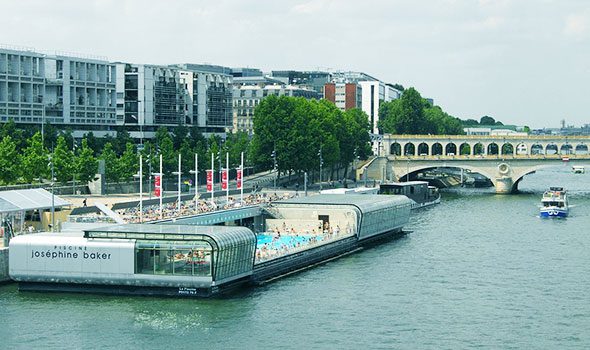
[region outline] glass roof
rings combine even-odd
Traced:
[[[411,200],[402,195],[384,195],[362,194],[321,194],[307,197],[297,197],[282,201],[278,201],[274,202],[274,205],[278,206],[284,205],[293,206],[304,205],[323,206],[327,205],[336,206],[354,206],[364,213],[387,207],[412,203]]]
[[[13,190],[0,192],[0,213],[35,210],[36,209],[48,209],[52,207],[52,196],[50,192],[44,189],[26,189],[24,190]],[[54,196],[54,207],[58,208],[71,205],[70,203],[57,196]]]
[[[179,225],[133,224],[107,226],[88,230],[85,230],[85,237],[90,238],[134,239],[153,240],[170,240],[179,241],[211,239],[216,242],[219,248],[235,244],[236,241],[256,243],[256,235],[248,228],[237,226],[201,226]]]

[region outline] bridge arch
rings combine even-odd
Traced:
[[[390,151],[389,154],[392,155],[400,156],[402,154],[401,151],[401,145],[397,142],[393,142],[390,147]]]
[[[404,145],[404,155],[408,155],[415,156],[416,154],[416,149],[415,145],[411,142],[409,142]]]
[[[515,155],[527,155],[528,153],[528,146],[524,143],[520,142],[522,143],[517,144],[516,149]]]
[[[418,155],[430,155],[429,148],[428,144],[427,144],[424,142],[423,142],[418,145]]]
[[[457,154],[464,155],[471,155],[472,153],[472,146],[469,144],[465,142],[459,146],[459,153]]]
[[[560,147],[560,149],[559,153],[562,154],[568,155],[573,153],[573,146],[567,142]]]
[[[549,143],[545,148],[545,154],[547,155],[551,155],[558,154],[559,150],[557,145],[554,143]]]
[[[445,155],[455,155],[460,154],[457,152],[457,148],[456,144],[452,143],[448,143],[445,147]]]
[[[534,143],[531,147],[531,155],[536,155],[545,154],[545,150],[543,146],[539,143]]]
[[[514,153],[514,146],[510,143],[504,143],[501,148],[501,154],[504,155],[513,155]]]
[[[437,142],[433,144],[431,148],[431,155],[443,155],[443,148],[441,144]]]
[[[575,154],[585,155],[589,154],[588,150],[588,146],[586,144],[582,143],[576,145],[575,150]]]
[[[483,155],[484,153],[484,147],[482,143],[480,141],[473,146],[473,155]]]
[[[497,143],[493,142],[489,144],[488,143],[487,150],[486,154],[491,155],[498,155],[499,153],[499,148]]]

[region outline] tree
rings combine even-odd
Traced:
[[[61,134],[57,139],[57,144],[53,152],[52,160],[54,168],[54,173],[56,181],[60,182],[64,184],[73,178],[73,172],[74,168],[72,160],[73,156],[72,151],[69,150],[68,146],[64,137]]]
[[[121,129],[117,130],[116,137],[114,141],[113,146],[115,153],[120,156],[121,155],[126,151],[127,144],[129,143],[133,143],[133,140],[130,135],[128,131],[123,128],[119,128]]]
[[[95,155],[100,154],[101,148],[102,150],[102,142],[101,142],[94,136],[93,132],[87,132],[89,133],[85,134],[84,139],[86,139],[88,147],[89,148],[93,151],[93,155]]]
[[[2,169],[0,172],[0,180],[5,184],[11,184],[15,183],[18,178],[20,174],[19,170],[19,155],[16,149],[16,143],[12,140],[11,136],[4,136],[0,144],[0,169]]]
[[[117,166],[117,181],[128,181],[132,179],[133,175],[137,173],[139,168],[138,157],[134,144],[131,142],[127,142],[125,150],[119,159]]]
[[[81,147],[77,149],[77,151],[74,160],[74,171],[76,180],[84,184],[89,182],[93,180],[97,172],[97,161],[94,155],[93,150],[89,147],[88,142],[86,138],[82,139]]]
[[[487,116],[482,116],[480,120],[480,125],[495,125],[496,123],[495,119],[491,117]]]
[[[114,151],[111,143],[107,142],[105,145],[99,158],[105,161],[105,181],[117,181],[119,177],[117,172],[119,168],[118,164],[118,160],[117,156]]]
[[[37,131],[28,141],[28,145],[24,150],[22,154],[22,174],[24,179],[27,183],[31,183],[36,179],[49,178],[49,175],[47,162],[48,156],[47,151],[43,146],[41,138],[41,133]]]
[[[186,125],[180,124],[174,128],[173,133],[173,141],[174,147],[177,151],[178,150],[180,149],[183,143],[187,138],[189,134],[189,131]]]

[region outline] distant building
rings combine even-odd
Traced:
[[[463,129],[466,135],[477,136],[526,136],[529,134],[523,131],[516,131],[515,127],[509,128],[510,126],[506,126],[507,128],[502,128],[502,126],[498,126],[494,127],[471,127]]]
[[[377,134],[379,133],[378,125],[379,119],[379,107],[382,102],[388,102],[401,97],[401,92],[391,86],[380,81],[361,81],[360,83],[362,90],[362,110],[369,116],[369,120],[372,128],[372,133]]]
[[[356,83],[327,83],[324,87],[324,98],[329,101],[334,103],[339,110],[345,111],[354,108],[361,108],[362,94],[362,87]]]
[[[320,94],[323,94],[324,85],[331,81],[331,75],[329,72],[319,71],[300,71],[289,70],[285,71],[271,71],[271,77],[282,80],[285,85],[294,85],[304,87],[315,91]]]
[[[303,87],[282,84],[280,81],[270,77],[244,77],[242,78],[234,78],[233,97],[233,123],[232,132],[245,132],[252,136],[253,132],[253,123],[254,111],[262,99],[271,95],[283,96],[302,97],[309,99],[317,99],[321,98],[321,94],[311,89]]]
[[[0,122],[11,120],[18,124],[40,124],[48,122],[57,126],[67,126],[73,129],[75,137],[79,137],[90,129],[97,135],[109,133],[116,124],[115,66],[104,59],[99,58],[70,56],[59,54],[50,55],[36,52],[27,48],[0,48]]]

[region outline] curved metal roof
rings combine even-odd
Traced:
[[[206,240],[210,239],[214,241],[219,249],[235,245],[238,242],[249,242],[256,245],[256,235],[249,229],[245,227],[235,226],[200,226],[178,225],[134,224],[118,225],[108,226],[86,230],[84,236],[88,238],[134,239],[155,240],[190,241],[199,240]]]
[[[318,195],[305,197],[298,197],[272,203],[278,206],[285,205],[291,206],[294,205],[305,205],[322,206],[326,205],[335,206],[353,206],[358,208],[363,213],[374,211],[383,208],[399,205],[403,205],[411,203],[411,201],[408,197],[401,195],[384,195],[362,194],[322,194]]]

